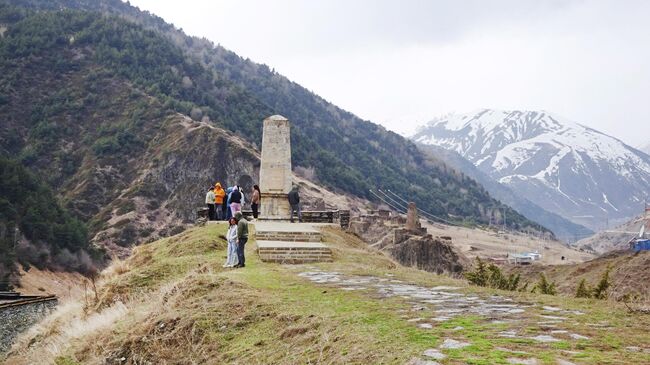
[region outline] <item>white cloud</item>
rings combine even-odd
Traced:
[[[360,116],[400,132],[409,131],[434,116],[454,111],[463,112],[485,107],[505,109],[543,109],[552,111],[620,138],[633,145],[640,145],[650,140],[650,123],[645,109],[650,91],[650,25],[650,1],[526,1],[522,0],[500,1],[393,1],[359,0],[210,1],[188,0],[181,2],[134,0],[132,4],[151,11],[182,28],[191,35],[203,36],[255,61],[264,63],[334,103]]]

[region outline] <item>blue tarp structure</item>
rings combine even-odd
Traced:
[[[650,252],[650,239],[644,239],[642,240],[640,239],[633,242],[632,247],[633,251],[637,252],[638,251],[645,250],[649,250]]]

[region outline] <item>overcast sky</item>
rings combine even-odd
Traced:
[[[344,109],[400,133],[408,133],[434,117],[453,112],[464,113],[480,108],[547,110],[617,137],[634,146],[650,144],[650,1],[640,0],[599,1],[521,0],[502,1],[468,0],[394,0],[249,0],[187,0],[181,1],[131,0],[131,4],[155,13],[191,35],[205,37],[243,56],[267,65]]]

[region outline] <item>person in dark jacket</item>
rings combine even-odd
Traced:
[[[231,211],[233,215],[233,217],[236,213],[241,211],[242,201],[242,195],[240,191],[239,190],[238,186],[234,186],[230,195],[230,205]]]
[[[240,211],[235,214],[235,218],[237,222],[237,237],[238,241],[237,248],[238,263],[235,267],[242,268],[240,267],[245,267],[245,245],[248,240],[248,221],[244,218],[242,213]]]
[[[302,218],[300,202],[300,197],[298,191],[298,186],[293,186],[292,190],[288,193],[288,200],[291,208],[290,215],[290,220],[293,224],[294,220],[294,212],[296,213],[299,222],[302,222]]]

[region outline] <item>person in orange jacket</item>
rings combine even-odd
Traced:
[[[217,220],[222,220],[224,216],[224,208],[223,210],[224,204],[224,199],[226,194],[224,190],[219,182],[218,181],[215,185],[214,193],[215,199],[214,197],[215,208],[217,216]]]

